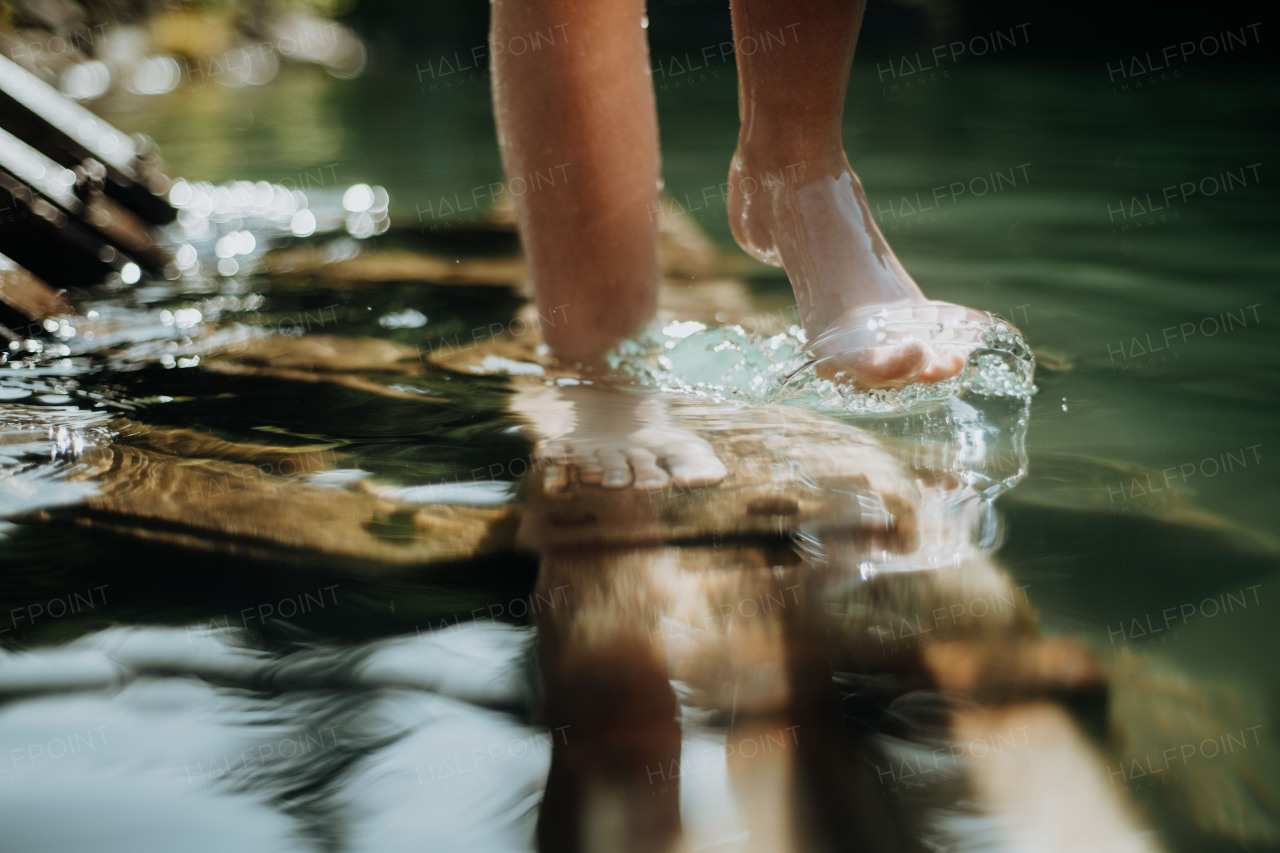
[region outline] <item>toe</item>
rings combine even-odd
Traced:
[[[896,346],[875,347],[864,355],[855,359],[854,374],[860,384],[870,387],[886,387],[907,385],[917,379],[923,366],[925,351],[923,346],[918,342],[909,342]]]
[[[570,464],[572,456],[572,446],[567,442],[560,440],[547,442],[536,449],[535,456],[549,465],[564,466]]]
[[[600,462],[601,468],[601,477],[597,482],[607,488],[622,488],[628,486],[632,481],[632,475],[631,468],[626,455],[620,449],[600,450],[596,455]]]
[[[813,339],[810,350],[819,356],[814,368],[819,377],[839,384],[847,384],[864,390],[904,388],[916,383],[938,383],[959,373],[974,348],[981,345],[983,333],[994,319],[986,312],[945,302],[925,301],[865,307],[848,315],[831,327],[838,331],[821,333]],[[868,331],[873,319],[881,330],[872,336]]]
[[[657,456],[649,450],[642,447],[634,447],[627,450],[626,454],[634,474],[634,486],[639,489],[660,489],[669,484],[671,477],[659,466]]]
[[[551,493],[565,491],[568,487],[568,467],[571,461],[569,445],[562,441],[549,441],[535,450],[535,457],[538,463],[542,467],[543,487],[544,492]]]
[[[550,464],[543,471],[543,491],[547,493],[553,493],[565,491],[568,487],[568,471],[564,465]]]
[[[593,453],[592,455],[575,459],[579,482],[584,484],[595,485],[601,485],[605,473],[604,467]]]
[[[675,484],[683,488],[698,488],[719,484],[727,475],[729,471],[709,446],[700,442],[688,442],[672,447],[665,458]]]
[[[940,382],[953,376],[960,372],[965,363],[965,354],[952,349],[933,353],[920,376],[921,381],[932,383]]]

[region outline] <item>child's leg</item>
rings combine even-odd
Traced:
[[[954,305],[940,312],[923,304],[927,298],[899,263],[875,223],[860,182],[847,163],[840,135],[846,86],[866,0],[733,0],[732,9],[739,75],[741,124],[738,149],[730,173],[729,215],[735,236],[742,247],[765,261],[785,267],[794,289],[803,324],[818,356],[833,357],[825,365],[828,376],[842,370],[856,385],[891,386],[946,378],[964,366],[965,348],[940,348],[892,334],[879,340],[865,334],[866,318],[854,313],[872,306],[896,304],[891,317],[928,321],[930,328],[972,318],[977,313]],[[838,355],[856,346],[864,349],[857,355]]]
[[[559,356],[570,361],[592,362],[618,341],[634,334],[654,315],[658,274],[655,211],[658,204],[659,159],[655,105],[649,74],[643,0],[493,0],[491,50],[495,112],[502,159],[515,203],[520,234],[541,313],[545,340]]]

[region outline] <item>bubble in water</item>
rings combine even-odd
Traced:
[[[936,383],[919,383],[898,389],[862,390],[841,382],[832,382],[817,375],[803,330],[798,325],[771,337],[749,332],[736,324],[710,328],[700,323],[669,323],[661,328],[650,328],[635,339],[619,345],[608,357],[611,368],[637,384],[710,400],[735,399],[750,403],[789,402],[854,414],[899,413],[931,405],[968,393],[989,397],[1029,398],[1034,392],[1034,357],[1018,331],[999,319],[982,322],[976,330],[979,343],[969,354],[965,368],[957,375]],[[884,317],[871,317],[868,329],[884,329]]]

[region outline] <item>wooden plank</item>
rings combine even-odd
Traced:
[[[526,480],[523,506],[475,507],[444,503],[424,505],[403,501],[392,490],[364,487],[345,489],[314,486],[298,477],[339,466],[334,451],[236,444],[189,429],[168,429],[121,422],[114,425],[119,437],[111,446],[87,449],[79,477],[101,482],[101,493],[88,501],[79,523],[139,538],[231,554],[247,554],[289,562],[402,566],[446,562],[521,549],[559,549],[666,542],[783,540],[804,524],[836,524],[886,546],[904,547],[912,534],[911,486],[882,451],[857,430],[824,427],[787,413],[787,465],[777,465],[776,440],[753,434],[760,420],[756,411],[752,423],[730,430],[719,424],[705,433],[733,472],[720,487],[654,493],[572,484],[565,493],[540,492],[540,471]],[[850,515],[851,501],[884,506],[884,514]]]
[[[0,55],[0,125],[66,168],[74,168],[91,159],[103,165],[107,194],[117,203],[133,212],[150,224],[161,225],[173,222],[177,213],[162,195],[168,188],[168,179],[140,156],[143,152],[134,140],[82,106],[71,101],[45,82],[5,57]]]
[[[514,506],[415,505],[382,497],[373,491],[313,486],[290,475],[313,472],[332,465],[333,453],[286,454],[243,446],[239,453],[264,460],[255,464],[187,456],[193,436],[152,430],[146,442],[180,452],[167,453],[134,443],[89,449],[82,459],[85,475],[101,482],[101,493],[89,499],[76,515],[76,524],[136,539],[308,568],[326,566],[364,573],[458,561],[511,550],[518,517]],[[203,451],[215,449],[203,442]]]
[[[168,252],[159,246],[151,228],[127,209],[103,195],[96,180],[84,170],[76,172],[61,166],[41,152],[0,128],[0,168],[22,187],[29,189],[35,196],[28,201],[24,192],[9,189],[16,203],[35,206],[37,199],[52,204],[69,218],[76,220],[103,238],[117,250],[153,272],[164,272],[172,259]],[[29,260],[23,259],[26,266],[33,266]]]
[[[62,294],[5,256],[0,254],[0,338],[14,341],[40,334],[43,330],[42,321],[54,317],[73,313],[72,307]]]
[[[366,251],[354,258],[337,261],[329,260],[323,249],[312,246],[297,246],[268,253],[263,259],[263,271],[270,276],[306,276],[356,286],[380,285],[387,282],[417,282],[441,284],[461,284],[515,287],[522,283],[526,275],[524,260],[518,257],[456,259],[424,252],[391,249]]]

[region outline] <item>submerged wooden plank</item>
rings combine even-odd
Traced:
[[[263,258],[263,271],[270,276],[301,275],[358,286],[380,285],[389,282],[420,282],[424,283],[485,285],[515,287],[524,281],[526,270],[523,259],[518,257],[456,259],[424,252],[388,249],[367,251],[353,258],[333,261],[321,247],[299,246],[270,253]]]
[[[332,467],[333,454],[323,451],[288,455],[279,450],[261,452],[259,465],[174,455],[139,446],[119,444],[88,452],[83,460],[102,486],[99,494],[89,499],[76,517],[77,524],[134,538],[199,550],[309,566],[324,565],[373,572],[389,568],[454,562],[511,549],[518,517],[515,507],[437,504],[425,507],[389,499],[367,490],[321,487],[300,481],[294,475]],[[153,436],[147,442],[177,449],[193,438],[188,434]]]
[[[552,488],[536,476],[525,479],[523,495],[526,506],[521,542],[536,550],[715,540],[726,542],[791,536],[803,528],[839,527],[868,542],[906,549],[914,539],[916,488],[890,456],[865,431],[799,410],[780,407],[713,406],[688,404],[672,407],[682,426],[709,443],[729,472],[722,482],[711,487],[649,491],[633,488],[611,489],[574,480]]]
[[[201,364],[204,369],[224,375],[268,377],[289,382],[324,383],[368,394],[418,402],[445,403],[446,398],[397,388],[372,378],[366,374],[398,374],[404,376],[416,376],[422,372],[420,353],[416,348],[374,338],[319,335],[298,337],[276,334],[263,334],[246,337],[217,345],[203,352]]]
[[[310,484],[301,477],[344,466],[341,457],[328,447],[263,446],[230,442],[193,430],[116,424],[117,441],[85,452],[81,477],[100,483],[100,493],[86,502],[78,523],[134,537],[231,554],[248,554],[288,562],[362,563],[371,566],[404,566],[455,561],[500,552],[712,540],[749,544],[764,537],[781,541],[804,525],[836,525],[885,546],[906,547],[913,532],[913,486],[874,443],[856,429],[821,423],[795,412],[783,412],[786,433],[761,433],[759,411],[735,428],[722,422],[708,423],[704,433],[731,471],[726,481],[715,487],[659,491],[615,490],[573,482],[564,491],[546,492],[538,468],[526,479],[522,505],[469,506],[446,502],[423,504],[406,501],[393,489],[362,485],[333,489]]]
[[[474,232],[515,235],[514,213],[505,194],[486,221],[462,226],[445,223],[432,229],[422,248],[391,248],[369,249],[354,257],[334,260],[324,247],[306,244],[268,252],[263,259],[263,272],[274,277],[300,276],[317,277],[331,283],[360,286],[390,282],[415,282],[457,285],[483,285],[525,288],[529,270],[520,254],[475,255],[468,252],[456,257],[427,247],[448,241],[448,236]],[[671,199],[663,199],[658,220],[660,266],[669,288],[697,282],[701,285],[718,280],[722,285],[728,276],[740,275],[756,265],[739,254],[723,253],[690,216]],[[715,304],[704,295],[700,303],[705,307]]]
[[[416,348],[381,339],[364,337],[341,337],[319,334],[300,336],[264,333],[252,335],[213,346],[202,353],[202,358],[280,369],[311,370],[332,373],[350,373],[366,371],[418,372],[421,354]]]

